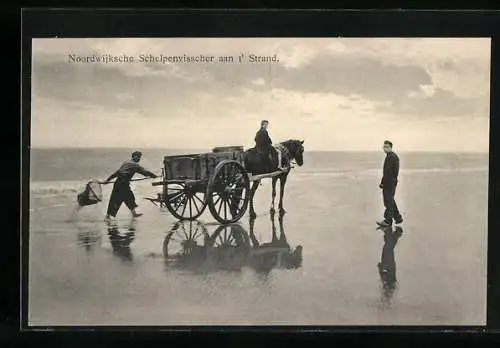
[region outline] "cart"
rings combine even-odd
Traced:
[[[221,224],[235,223],[243,217],[248,207],[250,196],[250,182],[281,174],[281,171],[253,176],[244,169],[244,151],[243,146],[215,147],[212,152],[208,153],[167,156],[164,157],[161,182],[153,182],[153,186],[163,186],[162,192],[158,194],[157,198],[149,198],[150,201],[168,209],[171,214],[179,220],[195,220],[203,214],[207,206],[212,216]]]

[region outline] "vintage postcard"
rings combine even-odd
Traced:
[[[490,69],[490,38],[353,38],[36,38],[32,40],[28,314],[29,326],[69,326],[286,325],[486,325]]]

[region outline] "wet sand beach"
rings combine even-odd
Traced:
[[[487,168],[467,167],[433,170],[426,168],[402,169],[396,198],[405,220],[400,229],[377,230],[375,221],[382,217],[383,208],[376,169],[335,172],[308,165],[307,156],[305,165],[290,174],[285,197],[285,215],[282,221],[268,214],[270,199],[270,181],[264,181],[257,193],[255,204],[258,216],[252,226],[247,213],[238,225],[225,229],[217,225],[207,210],[197,222],[176,223],[175,218],[141,198],[154,195],[155,189],[146,181],[136,183],[134,188],[143,216],[133,221],[125,207],[121,207],[116,224],[107,225],[103,220],[107,202],[84,208],[76,217],[71,214],[79,186],[33,183],[31,189],[29,277],[29,325],[407,325],[483,325],[486,317],[487,193]],[[178,254],[187,243],[191,243],[188,255]],[[109,197],[110,187],[105,187],[104,196]]]

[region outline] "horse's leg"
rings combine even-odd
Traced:
[[[286,212],[284,208],[283,207],[283,199],[285,186],[287,178],[287,174],[280,176],[280,193],[279,208],[279,212],[280,216],[283,216]]]
[[[249,213],[251,218],[256,218],[256,214],[254,210],[254,207],[253,202],[254,196],[260,182],[261,181],[254,181],[252,184],[251,190],[250,193],[250,213]]]
[[[277,178],[276,176],[272,178],[272,200],[270,210],[270,214],[273,215],[275,214],[275,206],[276,188]]]
[[[260,244],[255,235],[254,232],[255,218],[250,217],[250,224],[249,222],[250,228],[249,235],[252,245],[252,247],[259,247]]]
[[[280,242],[284,244],[284,245],[288,245],[287,239],[285,234],[283,222],[283,216],[280,216],[279,218],[279,222],[280,236],[279,238]]]
[[[278,239],[276,231],[275,219],[274,215],[271,215],[272,233],[272,242],[270,243],[275,244],[278,240]]]

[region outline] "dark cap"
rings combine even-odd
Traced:
[[[135,151],[132,153],[132,157],[141,157],[142,155],[143,154],[139,151]]]
[[[391,141],[387,140],[385,140],[384,143],[384,145],[388,145],[392,147],[393,145],[393,143]]]

